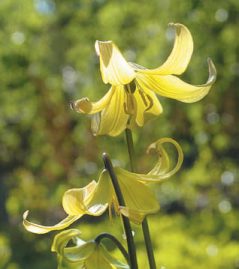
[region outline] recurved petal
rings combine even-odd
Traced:
[[[77,229],[69,229],[64,231],[63,231],[59,233],[55,236],[52,244],[51,249],[52,252],[56,252],[61,255],[64,253],[64,249],[67,245],[69,241],[75,238],[81,234],[81,232]]]
[[[181,146],[174,139],[165,137],[167,138],[162,138],[153,143],[148,147],[147,152],[148,154],[152,153],[157,155],[158,157],[158,161],[151,171],[147,174],[148,178],[154,178],[155,176],[155,179],[160,178],[160,180],[168,178],[175,174],[180,168],[183,162],[183,152]],[[172,169],[171,165],[172,159],[169,155],[165,148],[165,144],[171,144],[175,149],[177,153],[177,159],[176,163],[173,167]]]
[[[92,102],[86,97],[82,98],[71,103],[72,108],[77,112],[82,113],[90,114],[94,114],[99,112],[103,110],[109,103],[114,93],[115,89],[114,87],[111,87],[109,91],[98,101],[96,102]]]
[[[183,73],[186,69],[190,61],[193,50],[193,40],[190,32],[187,27],[181,24],[177,23],[175,24],[171,23],[170,25],[174,27],[176,35],[173,48],[170,55],[169,56],[165,62],[159,67],[155,69],[140,69],[136,71],[147,74],[162,75],[176,74],[178,75]]]
[[[187,103],[192,103],[200,100],[206,95],[207,95],[212,86],[216,79],[216,70],[212,60],[208,59],[209,73],[208,81],[204,84],[200,85],[191,85],[172,75],[160,76],[162,75],[153,75],[137,74],[138,82],[142,88],[150,89],[162,96],[174,99]]]
[[[114,93],[109,104],[108,104],[104,110],[99,113],[92,115],[92,130],[95,135],[102,135],[107,134],[111,136],[116,136],[120,134],[126,128],[129,116],[125,112],[124,103],[125,105],[125,96],[124,87],[121,85],[117,86],[113,86],[112,88],[114,88]]]
[[[183,154],[182,150],[180,146],[174,139],[168,138],[162,138],[151,144],[148,148],[147,153],[154,153],[157,155],[158,159],[155,165],[151,171],[145,174],[142,174],[129,172],[121,168],[116,167],[115,169],[122,179],[125,178],[131,179],[131,181],[138,181],[143,183],[152,182],[159,182],[170,177],[176,173],[180,168],[182,164],[183,160]],[[177,154],[177,158],[174,165],[170,165],[173,158],[171,158],[169,156],[164,146],[168,143],[175,147]],[[141,209],[143,212],[144,210],[142,207]],[[128,207],[127,203],[125,207]]]
[[[155,213],[159,210],[159,205],[157,200],[152,190],[146,185],[142,182],[138,181],[134,173],[131,173],[116,166],[115,171],[117,176],[121,191],[123,195],[125,201],[126,207],[120,207],[120,212],[126,216],[132,221],[137,224],[141,223],[145,217],[147,215]]]
[[[61,230],[68,227],[70,225],[82,216],[83,215],[73,216],[68,216],[60,222],[52,226],[46,226],[34,223],[27,220],[28,212],[29,211],[26,211],[23,216],[23,224],[27,231],[38,234],[43,234],[47,233],[51,231],[57,230]]]
[[[101,215],[107,209],[110,202],[112,198],[112,188],[109,181],[107,176],[106,176],[104,171],[100,174],[99,183],[92,182],[85,187],[76,189],[71,189],[66,192],[63,197],[63,206],[65,211],[70,215],[89,214],[87,215],[97,216]]]
[[[95,45],[96,51],[96,52],[100,58],[100,67],[102,78],[104,82],[105,83],[109,83],[113,85],[118,85],[127,84],[135,78],[135,74],[133,68],[128,64],[115,44],[111,41],[96,41]]]
[[[75,229],[70,229],[57,234],[54,238],[53,243],[51,249],[52,251],[57,253],[61,257],[60,261],[64,263],[68,262],[70,265],[70,263],[79,263],[83,265],[84,265],[84,261],[89,258],[89,257],[95,250],[97,246],[95,242],[91,241],[87,242],[84,241],[79,238],[80,233],[79,230]],[[71,240],[77,244],[75,245],[70,247],[66,247]],[[75,268],[82,268],[77,264],[78,266]],[[79,243],[80,240],[80,245]]]

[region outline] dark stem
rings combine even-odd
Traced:
[[[129,219],[122,215],[122,219],[124,227],[127,243],[129,256],[130,264],[130,268],[133,269],[138,269],[137,259],[136,254],[136,250],[133,237],[131,226],[129,220]],[[107,153],[103,153],[103,159],[105,167],[105,168],[109,173],[116,195],[119,205],[120,206],[125,206],[125,202],[119,185],[116,174],[115,173],[110,159]]]
[[[142,223],[142,227],[144,238],[147,253],[150,269],[156,269],[156,264],[151,239],[147,219],[146,216]],[[136,172],[135,169],[135,162],[134,164],[135,158],[135,154],[133,141],[132,132],[131,130],[127,128],[125,131],[127,144],[128,152],[129,154],[130,164],[132,172]]]
[[[110,239],[117,247],[121,252],[125,259],[129,264],[130,260],[129,262],[129,256],[127,252],[123,246],[119,241],[117,238],[110,234],[106,233],[103,233],[99,235],[95,238],[95,242],[98,244],[104,239]]]

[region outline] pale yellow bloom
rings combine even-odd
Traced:
[[[27,230],[34,233],[43,234],[55,230],[60,230],[65,228],[86,214],[88,215],[97,216],[102,215],[109,207],[109,209],[114,206],[115,211],[126,216],[132,221],[137,224],[142,222],[146,215],[156,213],[159,209],[159,204],[153,192],[148,186],[147,184],[151,182],[159,182],[171,176],[177,172],[181,166],[183,159],[183,154],[181,148],[177,142],[170,138],[163,138],[148,146],[148,153],[155,153],[158,157],[156,164],[150,172],[146,174],[133,173],[119,167],[114,167],[120,188],[125,201],[125,207],[119,206],[114,191],[108,172],[105,169],[100,175],[98,182],[93,181],[83,188],[76,188],[66,191],[63,197],[62,202],[64,210],[68,216],[57,224],[52,226],[46,226],[27,221],[28,211],[23,215],[23,224]],[[169,157],[164,147],[166,143],[172,144],[175,148],[177,152],[177,160],[176,164],[173,168]]]
[[[120,268],[129,269],[128,265],[119,261],[107,251],[107,249],[100,243],[96,243],[94,240],[86,242],[80,239],[80,231],[75,229],[71,229],[62,232],[56,235],[53,242],[51,250],[57,253],[58,263],[58,268],[85,269],[115,269]],[[67,246],[70,241],[74,242],[74,246]]]
[[[171,24],[175,29],[176,35],[173,48],[167,60],[160,66],[154,69],[148,69],[133,63],[127,62],[115,44],[111,41],[96,41],[95,47],[100,60],[100,68],[103,81],[112,85],[110,89],[103,98],[96,102],[92,102],[87,98],[83,98],[78,100],[73,103],[73,108],[78,112],[92,115],[92,130],[95,135],[100,135],[107,134],[113,136],[120,134],[126,127],[130,128],[135,125],[142,127],[144,124],[146,115],[157,115],[161,114],[163,110],[161,105],[155,94],[178,100],[186,103],[190,103],[198,101],[204,97],[209,91],[216,78],[216,70],[212,61],[208,58],[209,73],[209,77],[206,83],[201,85],[192,85],[185,82],[175,76],[183,73],[186,69],[190,61],[193,50],[193,40],[191,34],[185,25],[178,24]]]

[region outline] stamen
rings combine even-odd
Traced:
[[[136,85],[135,80],[132,80],[128,85],[131,93],[133,94],[134,93],[136,89]]]
[[[145,97],[145,96],[144,92],[140,89],[139,88],[139,93],[142,99],[145,106],[147,107],[148,106],[147,101]]]
[[[137,81],[136,82],[137,86],[139,90],[140,95],[146,107],[147,107],[145,111],[147,111],[152,108],[153,105],[153,101],[152,97],[151,97],[143,91],[141,87]],[[148,99],[149,103],[149,105],[147,102]],[[147,101],[146,98],[145,97],[147,97]]]
[[[124,102],[124,109],[125,113],[130,115],[134,115],[136,110],[136,103],[134,95],[131,93],[126,93],[126,102]]]
[[[124,89],[125,89],[127,93],[132,93],[133,94],[135,92],[136,88],[136,82],[137,81],[133,80],[131,82],[125,85],[124,84]]]
[[[127,109],[127,105],[125,101],[124,103],[124,107],[123,105],[124,109],[124,111],[126,114],[130,114],[129,113]]]
[[[144,111],[147,111],[153,107],[153,100],[147,93],[146,96],[148,98],[149,102],[149,104],[146,110]]]

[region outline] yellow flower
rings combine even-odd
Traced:
[[[110,210],[113,205],[115,210],[115,211],[124,215],[129,218],[132,222],[138,224],[142,222],[146,215],[156,213],[159,209],[159,204],[153,192],[148,186],[147,184],[151,182],[160,182],[176,173],[181,166],[183,159],[183,154],[180,146],[176,141],[170,138],[162,138],[149,146],[147,152],[150,153],[156,153],[158,157],[158,160],[156,164],[150,172],[146,174],[133,173],[116,166],[114,170],[118,180],[119,185],[125,201],[125,207],[119,206],[116,197],[111,180],[107,171],[103,169],[98,182],[93,181],[83,188],[76,188],[66,191],[63,196],[62,203],[64,209],[68,216],[57,224],[52,226],[45,226],[31,222],[27,220],[28,212],[27,210],[23,216],[23,224],[27,230],[34,233],[43,234],[55,230],[60,230],[65,228],[86,214],[94,216],[98,216],[103,214],[108,207]],[[165,142],[171,144],[175,147],[178,156],[176,165],[172,168],[169,157],[164,147]]]
[[[62,232],[56,235],[53,242],[51,250],[57,253],[58,259],[58,263],[59,269],[67,268],[78,269],[115,269],[120,268],[129,269],[128,265],[119,261],[109,253],[105,247],[100,243],[96,243],[95,241],[91,241],[85,242],[79,238],[80,231],[75,229],[71,229]],[[68,245],[70,241],[74,241],[75,245],[70,247],[66,245]]]
[[[201,85],[192,85],[183,81],[174,75],[180,75],[185,71],[190,61],[193,50],[193,39],[188,29],[183,24],[171,24],[175,29],[176,35],[173,48],[170,55],[162,65],[155,69],[148,69],[133,63],[127,62],[115,44],[111,41],[96,41],[95,47],[100,60],[100,68],[103,82],[111,84],[111,88],[102,99],[96,102],[92,102],[87,98],[80,99],[72,103],[72,107],[78,112],[92,115],[92,130],[95,135],[100,135],[107,134],[113,136],[119,135],[126,127],[131,128],[135,125],[142,127],[144,124],[146,114],[157,115],[161,114],[163,110],[161,105],[155,94],[156,93],[162,96],[175,99],[186,103],[190,103],[198,101],[204,97],[209,91],[216,78],[216,70],[212,61],[208,58],[209,73],[209,77],[206,83]]]

